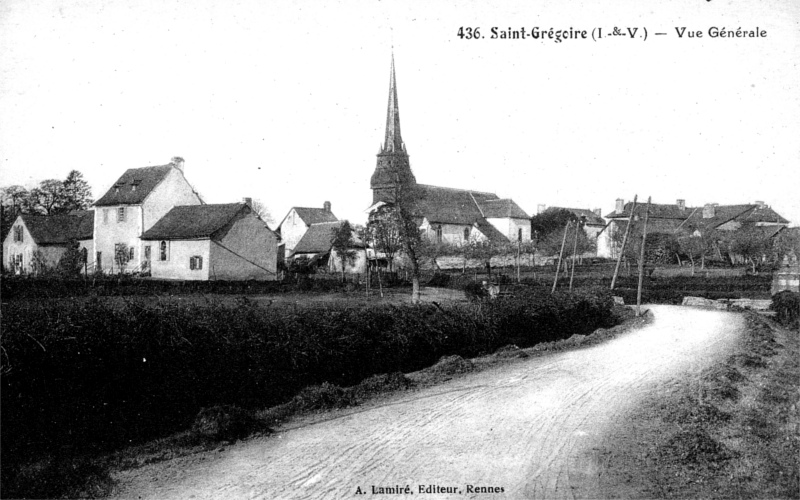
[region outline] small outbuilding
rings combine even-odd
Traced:
[[[142,235],[144,247],[144,260],[152,278],[186,280],[276,280],[279,238],[253,210],[247,203],[177,206],[173,208],[151,228]]]
[[[66,215],[54,215],[50,216],[30,214],[22,214],[17,217],[3,243],[4,271],[16,274],[37,274],[56,267],[61,258],[71,245],[77,245],[85,261],[92,246],[94,215],[94,211],[76,211]]]

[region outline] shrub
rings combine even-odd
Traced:
[[[776,312],[776,318],[778,322],[786,326],[797,328],[800,324],[800,293],[788,291],[777,292],[773,297],[770,309]]]

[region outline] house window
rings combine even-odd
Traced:
[[[518,228],[518,241],[522,241],[522,235],[523,233],[522,228]]]
[[[22,226],[18,225],[14,227],[14,239],[13,237],[14,242],[23,242],[24,238],[24,231]]]
[[[468,227],[466,229],[465,227],[463,234],[464,234],[464,238],[463,236],[465,242],[469,240],[470,232],[470,228]]]
[[[202,268],[202,262],[203,260],[201,256],[192,256],[194,257],[190,257],[190,261],[189,264],[190,270],[201,270]]]
[[[109,219],[109,209],[103,209],[103,223],[106,224],[108,223]]]
[[[168,246],[166,241],[161,241],[159,245],[159,260],[164,261],[168,260]]]
[[[130,247],[129,250],[129,261],[135,260],[134,259],[134,247]]]
[[[440,225],[436,227],[435,232],[435,236],[437,244],[442,242],[442,226]]]
[[[125,222],[126,218],[126,214],[125,207],[119,207],[118,209],[117,218],[117,222],[120,223]]]

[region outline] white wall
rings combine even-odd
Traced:
[[[145,245],[151,245],[151,278],[158,279],[199,280],[205,280],[209,279],[210,257],[210,240],[206,238],[198,240],[185,240],[167,241],[167,261],[160,260],[159,241],[144,241]],[[190,259],[193,255],[202,257],[202,270],[190,270]]]
[[[127,273],[139,269],[141,265],[142,251],[140,239],[142,232],[142,207],[135,205],[122,205],[125,209],[125,220],[122,222],[118,220],[118,216],[120,205],[96,207],[94,222],[94,249],[89,253],[88,260],[90,264],[94,263],[96,269],[98,264],[96,260],[97,252],[101,252],[101,267],[103,272],[108,273],[121,271],[114,260],[116,244],[121,243],[134,248],[134,258],[126,264],[125,269]]]
[[[522,241],[530,241],[531,237],[531,227],[529,219],[503,218],[489,218],[488,221],[512,242],[518,240],[518,231],[522,229]]]
[[[147,231],[170,210],[175,206],[194,205],[198,205],[202,202],[179,169],[173,167],[167,175],[162,181],[147,197],[143,203],[144,210],[142,214],[142,232]]]
[[[280,224],[281,240],[285,245],[285,256],[289,255],[308,229],[308,227],[297,214],[293,207]]]

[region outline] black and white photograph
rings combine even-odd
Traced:
[[[800,3],[789,0],[608,0],[441,0],[274,0],[0,0],[0,498],[217,499],[665,499],[800,498]]]

